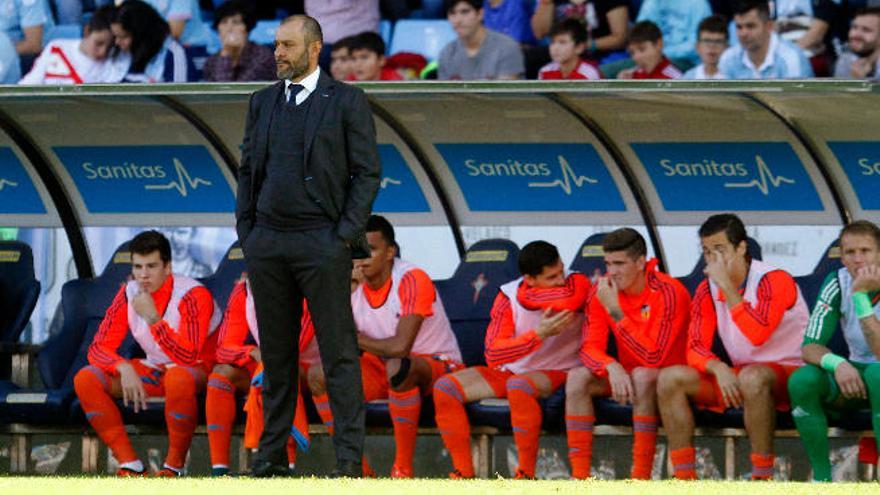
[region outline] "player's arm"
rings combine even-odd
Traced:
[[[228,364],[239,367],[245,367],[253,358],[252,354],[256,346],[245,344],[250,330],[246,316],[246,305],[247,297],[246,286],[245,282],[239,282],[234,288],[229,298],[223,320],[219,330],[218,345],[216,353],[217,363]]]
[[[707,364],[712,361],[722,362],[711,350],[713,341],[717,326],[716,313],[708,281],[704,280],[697,289],[691,304],[691,314],[688,332],[687,364],[702,372],[708,372]]]
[[[108,308],[88,351],[88,360],[90,364],[113,376],[118,375],[118,365],[128,362],[117,352],[128,331],[128,303],[125,285],[122,285]]]
[[[604,377],[608,374],[607,366],[617,361],[607,353],[607,343],[610,329],[608,312],[597,298],[594,296],[589,299],[587,306],[587,314],[582,327],[582,341],[579,356],[582,364],[590,370],[595,376]]]
[[[507,363],[514,362],[539,348],[541,344],[541,340],[534,329],[517,336],[515,332],[515,324],[510,302],[507,296],[499,291],[490,313],[491,319],[487,331],[485,341],[485,355],[487,363],[490,367],[496,367]]]
[[[199,356],[208,334],[208,329],[214,308],[213,300],[206,287],[200,286],[194,288],[184,295],[179,304],[180,319],[179,328],[175,330],[163,319],[150,325],[151,333],[159,346],[175,363],[185,366],[195,366],[199,361]]]
[[[419,269],[414,269],[407,272],[401,279],[399,286],[398,293],[401,304],[400,315],[394,336],[384,339],[375,339],[359,333],[358,338],[359,346],[365,351],[383,357],[399,358],[408,356],[420,330],[424,319],[433,315],[433,304],[436,298],[436,293],[433,283],[425,272]]]
[[[686,328],[690,309],[690,299],[685,290],[677,290],[672,283],[661,283],[658,292],[649,303],[649,315],[647,322],[639,317],[642,315],[627,315],[618,322],[620,338],[625,341],[636,356],[641,360],[643,365],[651,367],[658,365],[665,360],[677,339],[677,335]]]
[[[875,293],[880,290],[880,267],[872,265],[860,268],[853,281],[853,291],[852,300],[856,316],[859,320],[860,326],[872,353],[876,356],[880,356],[880,325],[873,308],[875,301],[871,300],[869,293]]]
[[[746,336],[753,345],[760,346],[770,339],[782,320],[786,312],[796,304],[798,291],[795,281],[791,275],[781,270],[777,270],[766,274],[759,282],[756,293],[756,301],[754,305],[744,300],[733,306],[730,311],[732,319],[742,334]]]

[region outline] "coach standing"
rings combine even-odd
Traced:
[[[259,477],[288,475],[285,446],[294,414],[298,381],[298,344],[303,296],[309,303],[326,377],[331,409],[337,423],[333,439],[337,457],[336,475],[360,477],[364,430],[364,411],[356,334],[349,299],[352,254],[367,256],[363,230],[380,183],[380,167],[375,140],[375,129],[367,100],[362,90],[332,80],[317,67],[322,44],[321,26],[310,16],[293,16],[284,20],[276,33],[275,60],[280,82],[254,93],[250,100],[238,179],[236,229],[243,248],[252,288],[260,336],[260,348],[265,369],[263,388],[265,427],[252,473]]]

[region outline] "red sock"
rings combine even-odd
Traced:
[[[861,463],[876,465],[878,462],[878,458],[877,439],[870,437],[862,437],[859,441],[858,461]]]
[[[86,417],[101,439],[110,449],[118,462],[123,463],[135,461],[139,458],[133,448],[124,426],[120,412],[109,392],[110,386],[109,377],[97,367],[91,366],[86,366],[75,375],[74,382],[75,391],[81,402]]]
[[[292,436],[288,436],[288,439],[286,445],[287,457],[289,465],[294,465],[296,461],[297,453],[297,447],[296,442]]]
[[[169,439],[169,447],[165,462],[170,467],[177,469],[183,468],[193,435],[198,422],[198,408],[197,404],[198,382],[204,379],[199,369],[188,367],[176,366],[167,369],[164,378],[164,383],[166,395],[165,416]]]
[[[304,444],[300,447],[306,452],[308,451],[310,444],[310,437],[308,419],[301,390],[299,390],[297,396],[297,401],[294,419],[292,433],[295,431],[299,438],[294,440],[294,444],[296,447],[298,441]]]
[[[334,430],[334,421],[331,409],[330,409],[328,393],[326,393],[319,395],[313,395],[313,401],[317,411],[323,423],[328,428],[328,432],[332,437]]]
[[[768,480],[773,478],[773,470],[775,458],[775,454],[763,454],[751,453],[750,458],[752,465],[752,471],[751,480]]]
[[[206,420],[211,462],[212,467],[230,466],[230,455],[231,429],[236,416],[235,389],[231,381],[223,375],[212,373],[208,378],[206,404]]]
[[[658,418],[655,416],[633,416],[633,429],[634,433],[633,454],[633,464],[630,478],[647,480],[651,478],[656,445],[656,441],[658,424]]]
[[[695,450],[692,446],[670,451],[670,458],[673,465],[674,475],[676,479],[689,480],[693,480],[697,479],[695,465]]]
[[[396,447],[394,466],[395,470],[406,476],[412,476],[413,466],[413,458],[422,400],[420,390],[417,386],[409,390],[400,392],[392,390],[389,393],[389,407],[392,420]]]
[[[542,410],[537,400],[538,390],[533,381],[524,376],[514,376],[507,381],[507,391],[511,414],[511,421],[514,439],[518,453],[518,470],[530,477],[534,477],[539,446],[539,439],[542,421]]]
[[[462,477],[474,477],[474,472],[470,441],[470,427],[464,404],[464,391],[459,382],[453,377],[446,375],[436,381],[433,390],[436,414],[435,418],[444,443],[451,456],[454,468]]]
[[[572,470],[572,477],[576,479],[585,479],[591,476],[591,460],[593,436],[593,432],[595,420],[595,416],[591,415],[587,416],[572,416],[566,415],[565,418],[570,462]]]

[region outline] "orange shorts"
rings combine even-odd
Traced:
[[[145,364],[143,360],[139,359],[134,359],[129,362],[140,377],[146,393],[148,397],[164,397],[166,393],[164,382],[164,375],[168,368],[168,366],[159,365],[153,366]],[[184,367],[193,374],[197,384],[204,384],[207,375],[202,367]]]
[[[472,368],[477,370],[495,393],[495,397],[504,398],[507,396],[507,381],[512,377],[517,376],[513,372],[498,368],[492,368],[485,366],[477,366]],[[565,383],[567,372],[558,370],[535,370],[538,372],[545,374],[551,382],[551,393],[555,391]]]
[[[360,359],[365,401],[381,399],[387,399],[390,388],[385,361],[375,355],[364,352]],[[462,369],[464,365],[458,362],[439,358],[438,356],[417,354],[410,357],[423,360],[430,366],[432,373],[432,384],[443,375]],[[427,387],[429,393],[433,387]]]
[[[726,409],[721,391],[714,376],[708,373],[702,373],[700,377],[700,386],[698,391],[692,398],[694,405],[699,408],[723,413]],[[772,369],[777,377],[773,389],[773,395],[776,405],[776,409],[780,411],[786,411],[790,409],[790,403],[787,386],[789,376],[800,367],[790,366],[773,363],[761,363],[760,366],[765,366]],[[737,376],[745,366],[732,368]]]

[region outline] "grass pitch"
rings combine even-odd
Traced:
[[[764,482],[757,483],[700,481],[696,482],[662,481],[543,481],[479,480],[466,481],[425,479],[413,480],[335,480],[312,478],[277,480],[259,480],[244,478],[211,479],[207,478],[157,479],[61,477],[1,477],[0,482],[0,494],[7,495],[158,495],[162,494],[187,495],[336,495],[347,494],[382,495],[424,495],[436,493],[448,494],[463,493],[478,495],[532,494],[539,493],[590,495],[620,494],[625,495],[812,495],[839,494],[844,495],[877,494],[880,490],[876,483],[848,483],[826,484]]]

